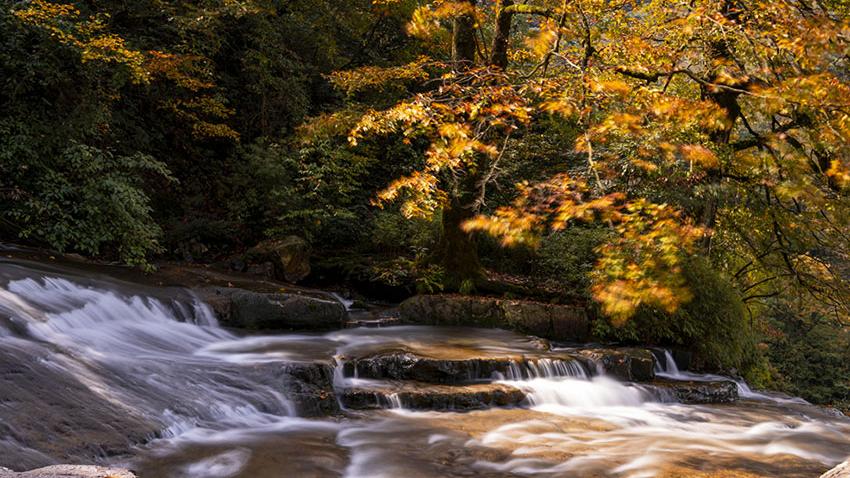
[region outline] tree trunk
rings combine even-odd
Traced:
[[[478,256],[476,243],[471,235],[462,229],[463,223],[474,216],[474,210],[470,207],[471,201],[467,201],[463,191],[474,191],[474,184],[463,184],[459,189],[458,196],[452,198],[442,211],[442,235],[434,259],[444,268],[445,276],[444,287],[448,290],[458,290],[465,281],[472,281],[473,284],[483,276],[482,269]],[[476,49],[475,26],[475,14],[467,14],[456,17],[453,24],[452,43],[452,59],[458,72],[474,67]],[[474,8],[477,0],[464,0]],[[472,182],[460,180],[466,183]]]
[[[723,110],[729,125],[722,130],[711,132],[709,136],[712,142],[719,145],[728,145],[737,120],[741,115],[741,108],[738,102],[739,92],[726,89],[701,85],[701,98],[710,101]],[[715,226],[719,207],[719,198],[712,193],[705,200],[702,213],[702,225],[710,230]],[[731,56],[731,47],[726,39],[713,41],[709,45],[709,55],[712,60],[728,60]],[[724,16],[731,21],[739,21],[739,13],[732,1],[726,0],[721,11]],[[702,245],[705,250],[709,250],[711,245],[711,235],[707,235],[703,238]],[[717,72],[713,72],[708,78],[710,83],[719,83],[721,75]]]
[[[513,5],[513,0],[502,0],[499,6],[496,21],[495,29],[491,51],[490,64],[505,70],[508,64],[508,46],[511,29],[512,13],[507,9]]]
[[[471,13],[457,16],[453,22],[452,43],[452,59],[457,70],[463,70],[471,68],[474,64],[475,60],[476,43],[475,34],[475,15]],[[466,2],[475,8],[476,0],[466,0]]]
[[[474,216],[475,211],[456,200],[445,206],[442,212],[442,235],[437,253],[437,260],[444,269],[446,279],[444,285],[448,290],[458,290],[465,281],[470,281],[474,284],[480,281],[483,275],[478,255],[476,242],[472,236],[461,228],[463,223]]]

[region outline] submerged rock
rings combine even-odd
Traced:
[[[547,304],[538,302],[454,295],[419,295],[406,300],[399,307],[401,321],[409,324],[428,325],[444,325],[504,328],[555,340],[582,342],[589,337],[589,322],[586,310],[581,307],[566,305]]]
[[[163,425],[114,398],[99,392],[82,379],[66,372],[53,356],[39,345],[8,340],[0,350],[0,439],[0,466],[28,469],[64,462],[87,461],[106,456],[116,456],[128,453],[133,446],[145,442],[159,433]]]
[[[262,264],[267,262],[273,264],[275,278],[295,283],[307,277],[311,273],[310,260],[310,246],[306,241],[296,236],[288,236],[282,239],[263,241],[247,251],[246,258],[253,264]]]
[[[345,307],[337,301],[330,298],[321,298],[303,294],[255,292],[237,288],[215,287],[201,289],[197,291],[201,299],[213,309],[221,325],[227,327],[257,330],[264,329],[273,330],[337,329],[343,326],[347,317]]]
[[[669,394],[679,402],[689,404],[710,404],[731,403],[735,401],[739,398],[737,384],[732,381],[681,381],[677,380],[655,379],[650,385],[661,391]]]
[[[128,470],[116,468],[108,468],[96,466],[74,465],[56,465],[20,473],[9,472],[0,467],[0,478],[136,478],[136,475]]]
[[[461,411],[483,409],[498,407],[517,406],[525,400],[525,393],[512,386],[494,383],[450,386],[407,382],[403,384],[394,383],[387,386],[361,387],[344,390],[339,397],[344,407],[352,409],[376,409],[400,407],[417,410],[452,411]]]

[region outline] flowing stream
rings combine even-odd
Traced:
[[[425,327],[354,328],[326,333],[243,336],[220,327],[210,309],[185,290],[144,287],[93,274],[19,261],[0,262],[0,466],[21,470],[53,463],[96,462],[131,467],[143,478],[312,477],[620,477],[727,476],[711,474],[733,472],[740,476],[816,476],[850,455],[850,420],[796,399],[753,392],[739,380],[740,402],[723,405],[684,405],[665,397],[650,386],[620,382],[578,362],[544,359],[518,364],[491,379],[523,390],[528,398],[522,407],[481,409],[465,413],[408,410],[396,395],[388,410],[342,411],[326,417],[299,416],[301,397],[284,371],[295,364],[320,364],[332,370],[333,393],[352,386],[382,386],[382,382],[345,373],[346,360],[388,350],[401,350],[434,358],[494,357],[539,353],[539,340],[503,331]],[[672,380],[708,381],[726,378],[678,371],[671,356],[656,372]]]

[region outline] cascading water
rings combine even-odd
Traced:
[[[58,348],[51,358],[55,365],[99,392],[104,399],[117,403],[163,425],[167,433],[173,433],[190,423],[263,420],[263,414],[293,415],[292,405],[272,382],[265,383],[261,374],[248,378],[241,370],[220,361],[196,355],[196,351],[207,345],[236,337],[217,326],[215,319],[208,307],[195,300],[190,303],[175,301],[168,303],[156,298],[122,294],[76,283],[64,278],[48,277],[39,280],[28,278],[9,281],[1,298],[5,309],[15,312],[13,318],[24,321],[29,339]]]
[[[242,337],[218,326],[210,309],[184,290],[146,288],[101,277],[0,262],[0,465],[20,469],[61,461],[118,463],[138,469],[142,478],[335,477],[576,476],[646,477],[669,473],[688,476],[688,470],[737,470],[759,476],[814,476],[850,454],[850,423],[802,402],[770,398],[719,407],[661,403],[648,387],[620,382],[599,373],[592,363],[558,354],[549,358],[536,340],[503,331],[425,327],[344,330],[329,333]],[[298,418],[295,397],[298,387],[287,382],[285,368],[294,364],[319,364],[333,374],[333,391],[382,382],[343,373],[350,360],[388,351],[402,351],[445,360],[523,356],[494,378],[527,392],[527,408],[481,410],[467,413],[405,411],[398,396],[389,395],[392,411],[358,412],[331,419]],[[658,374],[669,379],[708,381],[718,377],[679,372],[670,356]]]
[[[655,370],[657,376],[674,380],[703,382],[707,381],[730,380],[735,382],[739,396],[746,399],[773,401],[779,403],[789,403],[808,404],[805,400],[795,397],[787,397],[780,394],[759,393],[752,390],[745,380],[739,377],[729,377],[712,374],[698,374],[685,371],[680,371],[672,354],[669,350],[663,350],[664,362],[656,361]]]

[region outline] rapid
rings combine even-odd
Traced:
[[[142,286],[98,274],[20,260],[0,261],[0,466],[22,470],[55,463],[100,463],[130,467],[142,477],[264,478],[289,477],[613,477],[734,476],[816,476],[850,456],[850,419],[791,397],[754,392],[740,379],[736,383],[740,399],[730,404],[684,404],[654,385],[618,381],[589,360],[564,360],[576,352],[575,345],[543,351],[537,339],[499,330],[405,326],[346,329],[324,333],[249,335],[220,327],[211,309],[187,289]],[[516,359],[507,370],[469,380],[520,389],[526,396],[520,406],[484,408],[465,412],[413,410],[396,393],[384,409],[348,410],[340,397],[350,387],[390,387],[388,380],[359,376],[350,361],[390,350],[442,360],[535,356],[534,360]],[[656,364],[656,376],[675,381],[705,382],[729,378],[680,371],[669,353]],[[318,399],[328,401],[332,413],[316,413]],[[324,390],[312,379],[329,381]]]

